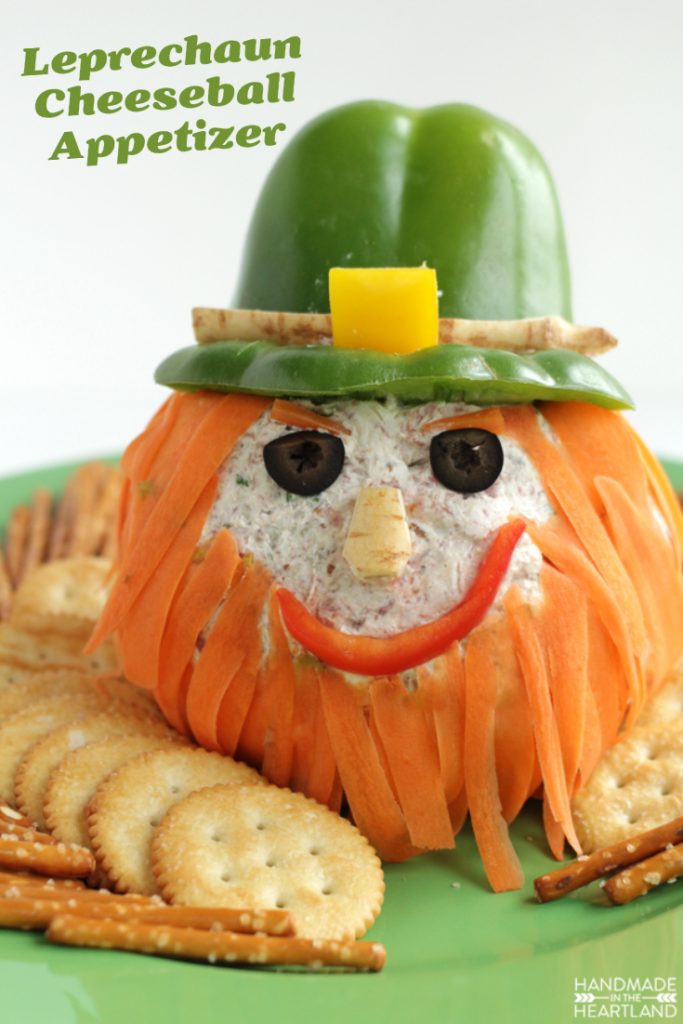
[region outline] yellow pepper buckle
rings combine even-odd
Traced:
[[[406,268],[332,268],[329,272],[329,288],[334,346],[342,348],[358,348],[390,353],[405,354],[438,345],[438,304],[436,271],[427,267]]]

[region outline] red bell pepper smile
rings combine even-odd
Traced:
[[[370,676],[391,675],[425,663],[443,653],[452,643],[463,638],[480,623],[495,598],[518,542],[525,529],[525,522],[516,518],[500,528],[480,565],[475,579],[462,601],[443,616],[427,624],[409,629],[387,638],[378,638],[361,635],[349,635],[322,623],[286,588],[278,588],[277,595],[284,624],[291,636],[309,652],[328,665],[353,673]]]

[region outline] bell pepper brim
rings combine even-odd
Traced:
[[[491,405],[553,401],[584,401],[610,409],[633,409],[632,399],[614,377],[592,359],[572,351],[556,349],[521,355],[498,349],[483,349],[462,345],[440,345],[407,355],[332,348],[324,345],[283,347],[268,342],[222,341],[210,345],[185,347],[168,356],[155,371],[156,382],[180,390],[209,390],[285,398],[328,399],[377,398],[392,396],[409,402],[462,401],[474,404]]]

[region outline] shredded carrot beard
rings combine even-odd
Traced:
[[[557,512],[545,525],[527,525],[544,558],[539,605],[528,605],[514,588],[462,642],[416,671],[409,689],[398,675],[350,684],[342,674],[311,659],[293,660],[269,573],[250,557],[240,558],[234,538],[224,529],[202,548],[197,547],[219,472],[242,434],[271,404],[246,395],[174,394],[126,452],[115,585],[91,644],[113,633],[132,681],[151,690],[169,721],[204,745],[247,760],[278,785],[290,785],[338,810],[344,800],[355,822],[386,860],[401,860],[429,849],[450,847],[468,812],[490,883],[496,891],[518,888],[524,880],[506,828],[530,796],[543,796],[543,817],[552,853],[560,858],[566,839],[578,851],[569,802],[621,729],[630,727],[648,694],[658,688],[683,651],[682,518],[660,467],[620,415],[577,403],[549,403],[544,406],[554,437],[543,431],[533,406],[507,407],[494,412],[531,459]]]

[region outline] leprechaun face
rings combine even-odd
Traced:
[[[266,566],[276,585],[291,591],[318,620],[344,633],[386,638],[441,617],[461,601],[474,580],[484,556],[498,530],[513,516],[540,523],[552,516],[552,509],[534,466],[519,446],[499,431],[500,413],[454,403],[403,404],[391,401],[346,401],[309,408],[330,417],[330,429],[302,432],[300,427],[272,419],[270,409],[244,434],[224,468],[217,497],[205,529],[205,539],[224,526],[232,532],[242,555],[251,555]],[[498,600],[510,584],[517,583],[530,599],[537,595],[542,558],[531,539],[524,534],[517,544]]]

